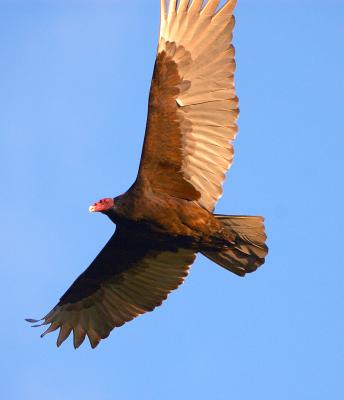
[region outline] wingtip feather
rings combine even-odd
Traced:
[[[29,323],[37,323],[43,320],[44,319],[35,320],[37,319],[27,318],[24,320]]]
[[[176,12],[177,6],[177,0],[170,0],[169,3],[168,15],[170,16],[171,14]]]
[[[165,30],[166,26],[167,19],[166,10],[166,0],[161,0],[161,8],[160,25],[160,37],[161,39],[164,35]]]
[[[228,0],[216,13],[214,16],[214,20],[217,18],[228,15],[232,15],[237,3],[237,0]],[[234,19],[234,16],[233,17]]]
[[[48,334],[56,330],[60,327],[60,324],[56,322],[55,322],[51,324],[46,331],[45,331],[39,336],[42,338]]]
[[[101,339],[97,332],[92,329],[90,329],[87,331],[87,335],[92,349],[96,348],[98,345]]]
[[[213,15],[220,2],[220,0],[208,0],[204,6],[201,12],[201,15]]]
[[[73,330],[73,345],[75,349],[78,349],[84,341],[86,336],[86,332],[85,330],[81,328],[75,327]]]
[[[189,4],[189,0],[180,0],[179,3],[178,9],[178,13],[181,12],[185,12],[187,9]]]
[[[192,0],[192,2],[189,7],[189,11],[191,14],[194,13],[200,12],[201,8],[202,8],[203,0]]]
[[[58,336],[56,344],[57,344],[57,347],[60,347],[64,341],[68,338],[72,330],[72,327],[67,324],[63,324],[61,328]]]

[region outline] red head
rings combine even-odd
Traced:
[[[114,206],[114,200],[111,198],[105,198],[103,199],[89,207],[89,211],[92,212],[104,212],[110,209]]]

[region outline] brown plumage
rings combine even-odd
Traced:
[[[126,193],[113,199],[104,199],[90,207],[90,211],[100,211],[109,217],[117,226],[116,232],[89,267],[75,281],[52,310],[44,317],[41,325],[50,325],[43,335],[59,329],[58,346],[73,332],[75,348],[79,347],[87,335],[92,347],[108,336],[112,329],[160,305],[170,292],[178,287],[186,277],[198,251],[221,266],[240,276],[253,271],[263,264],[267,251],[262,217],[213,215],[213,209],[222,192],[222,184],[233,157],[232,141],[237,131],[238,102],[234,87],[234,48],[231,42],[234,25],[233,11],[236,1],[229,0],[218,11],[219,0],[207,0],[203,6],[201,0],[179,0],[170,0],[167,12],[165,0],[161,0],[161,25],[158,51],[151,85],[146,132],[139,171],[136,181]]]

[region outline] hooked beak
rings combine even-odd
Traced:
[[[104,212],[110,209],[114,206],[114,200],[111,198],[106,198],[104,199],[103,199],[89,207],[89,212]]]

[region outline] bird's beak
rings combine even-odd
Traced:
[[[104,198],[106,199],[101,199],[101,200],[95,203],[89,207],[89,212],[105,212],[110,209],[114,206],[114,200],[111,198]]]

